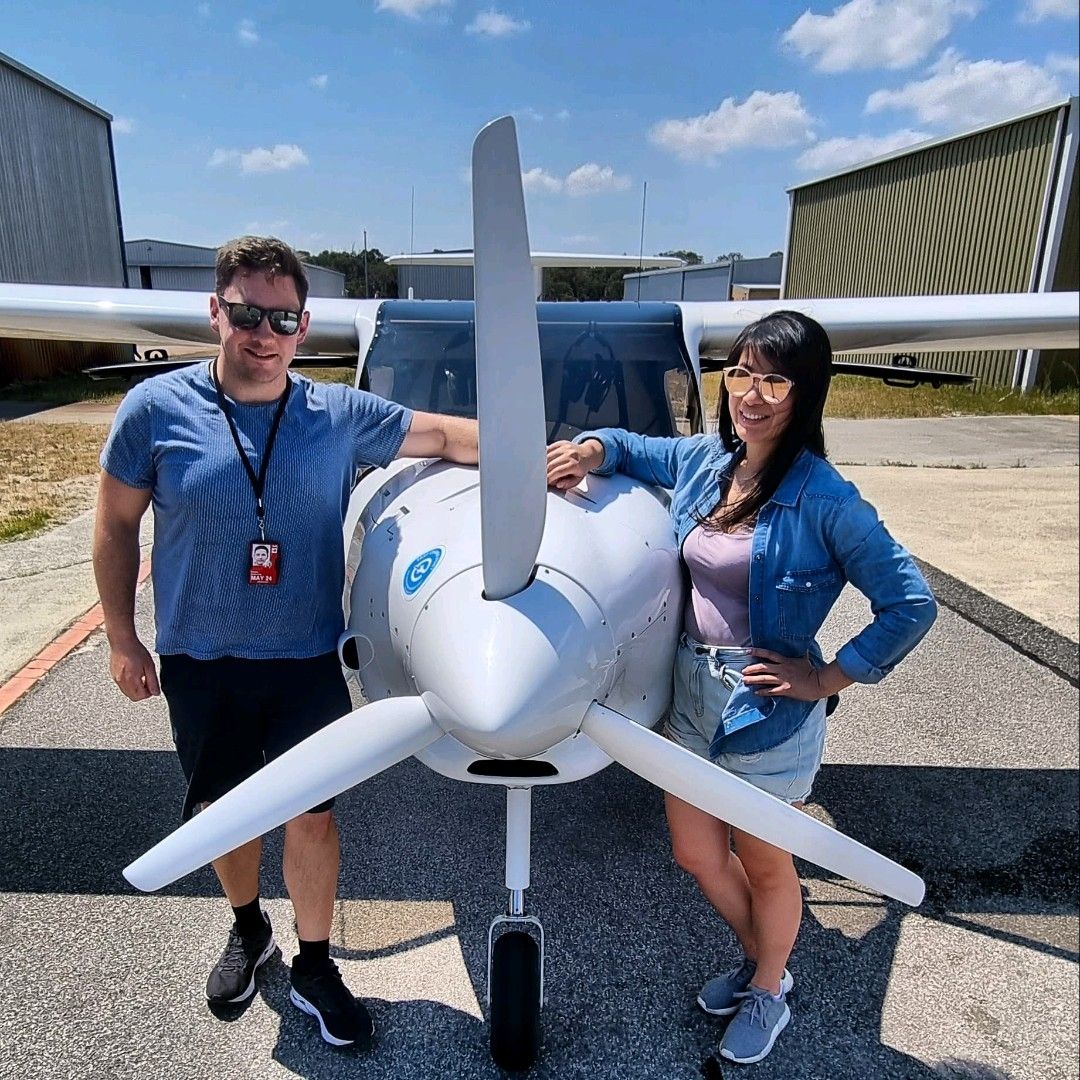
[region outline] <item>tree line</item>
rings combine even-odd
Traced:
[[[359,251],[354,250],[346,251],[324,250],[316,254],[302,251],[298,253],[304,262],[340,272],[345,275],[345,295],[351,298],[398,298],[396,269],[387,265],[385,255],[377,247]]]

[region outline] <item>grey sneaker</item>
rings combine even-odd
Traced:
[[[768,1055],[778,1037],[790,1021],[791,1017],[785,994],[776,999],[768,992],[751,985],[744,995],[740,995],[741,1001],[738,1011],[728,1026],[721,1042],[720,1051],[721,1057],[739,1064],[752,1064],[760,1061]]]
[[[230,929],[227,944],[207,979],[206,996],[210,1004],[219,1005],[239,1003],[247,1000],[254,993],[256,971],[270,958],[276,947],[267,913],[262,912],[264,927],[262,933],[252,938],[244,938],[237,932],[235,922]]]
[[[728,1016],[737,1012],[740,1006],[742,997],[748,990],[756,969],[756,963],[745,958],[742,965],[708,981],[702,988],[697,999],[698,1006],[708,1014],[716,1016]],[[782,977],[781,992],[786,995],[793,987],[793,980],[790,972],[785,969]]]

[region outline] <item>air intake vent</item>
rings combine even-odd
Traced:
[[[521,759],[495,760],[489,759],[478,759],[468,766],[467,770],[470,774],[489,777],[530,778],[550,777],[558,775],[558,770],[550,762]]]

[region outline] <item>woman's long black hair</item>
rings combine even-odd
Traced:
[[[774,312],[749,325],[739,334],[728,355],[729,366],[737,365],[744,353],[750,351],[769,361],[775,370],[793,380],[791,415],[779,441],[746,496],[699,523],[708,530],[728,532],[755,519],[759,511],[772,497],[798,455],[805,449],[822,458],[827,458],[823,429],[823,413],[832,372],[832,347],[825,330],[814,320],[796,311],[783,310]],[[734,453],[743,445],[735,432],[729,409],[728,392],[722,384],[719,411],[719,435],[726,449]]]

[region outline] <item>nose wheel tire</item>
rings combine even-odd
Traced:
[[[492,947],[490,998],[490,1048],[494,1063],[509,1071],[519,1071],[529,1068],[539,1056],[541,1040],[541,965],[539,945],[526,931],[508,931],[496,938]]]

